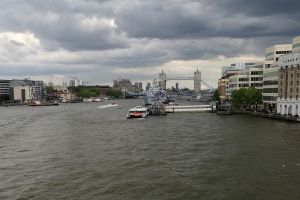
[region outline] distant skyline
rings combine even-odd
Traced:
[[[20,78],[27,77],[46,81],[51,80],[55,82],[74,77],[97,84],[112,84],[113,79],[128,78],[134,81],[150,80],[163,69],[170,76],[191,76],[198,67],[202,73],[202,78],[212,86],[216,86],[221,71],[221,67],[233,63],[263,61],[265,48],[273,45],[291,43],[292,37],[300,35],[300,3],[295,0],[254,0],[250,1],[246,0],[163,0],[70,0],[0,0],[0,78]]]

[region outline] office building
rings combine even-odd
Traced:
[[[241,88],[246,88],[253,87],[260,91],[260,93],[263,89],[263,68],[256,68],[252,67],[254,68],[245,69],[240,71],[238,74],[232,75],[228,78],[228,91],[226,94],[226,98],[231,98],[231,95],[234,90],[237,90]],[[223,80],[223,84],[226,84],[226,80],[227,79]],[[222,84],[222,81],[219,83]],[[225,87],[224,85],[223,88]]]
[[[221,72],[221,77],[223,77],[226,73],[230,73],[232,71],[237,71],[245,69],[248,69],[253,67],[255,63],[251,62],[247,62],[249,63],[234,63],[229,66],[226,66],[222,67]]]
[[[22,80],[13,79],[11,82],[11,88],[12,86],[11,95],[11,100],[25,102],[33,100],[43,100],[45,95],[45,89],[44,82],[42,81],[38,81],[26,79]]]
[[[263,91],[262,96],[263,94],[263,105],[264,109],[268,110],[271,112],[276,112],[276,107],[277,109],[276,103],[278,95],[278,69],[279,71],[278,62],[280,56],[291,53],[292,51],[292,44],[283,44],[281,45],[275,45],[270,47],[265,50],[265,60],[263,74],[263,83],[264,81]]]

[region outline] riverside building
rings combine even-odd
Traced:
[[[22,80],[13,79],[11,82],[11,88],[12,86],[11,95],[11,100],[19,102],[27,102],[33,100],[43,100],[44,98],[45,89],[44,82],[42,81],[38,81],[26,79]]]
[[[248,63],[234,63],[229,66],[226,66],[222,67],[221,72],[221,76],[223,77],[225,73],[228,73],[230,71],[234,71],[252,68],[253,67],[255,63],[250,62]]]
[[[300,36],[293,38],[292,53],[283,56],[279,58],[279,81],[278,86],[279,92],[278,90],[277,107],[277,111],[280,115],[284,115],[299,116],[300,112],[300,55]]]
[[[241,75],[240,79],[237,79],[237,77],[233,77],[233,76],[241,74],[242,70],[246,70],[246,71],[254,66],[255,63],[250,62],[248,63],[234,63],[229,66],[226,66],[222,67],[221,76],[221,77],[218,82],[218,94],[219,92],[221,102],[229,101],[231,97],[231,92],[239,88],[238,85],[243,84],[247,84],[245,83],[236,83],[241,81],[238,80],[243,80],[241,77],[245,75]],[[248,81],[247,79],[247,83],[248,85]],[[231,79],[229,78],[232,77]]]
[[[229,91],[229,79],[225,77],[221,77],[223,78],[219,79],[218,84],[218,91],[220,98],[220,99],[222,103],[226,101],[227,99],[228,101],[229,93],[228,95]]]
[[[256,68],[252,67],[254,68],[244,69],[246,70],[241,70],[240,73],[229,77],[229,88],[228,97],[231,98],[231,95],[234,90],[237,90],[241,88],[246,88],[253,87],[259,90],[260,91],[262,91],[263,87],[263,68]]]
[[[279,71],[278,63],[280,56],[287,54],[292,52],[292,44],[282,44],[280,45],[275,45],[270,47],[265,50],[265,59],[263,71],[263,89],[262,93],[263,97],[263,105],[264,109],[268,110],[271,112],[276,112],[276,105],[278,94],[278,75]]]
[[[37,81],[26,79],[22,80],[15,79],[11,80],[0,80],[0,99],[8,101],[8,100],[16,102],[27,102],[31,100],[43,100],[44,96],[44,90],[45,92],[44,86],[44,82],[42,81]]]
[[[0,101],[4,100],[8,100],[10,97],[11,80],[0,80]]]

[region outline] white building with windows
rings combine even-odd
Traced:
[[[229,82],[228,86],[229,90],[228,95],[230,99],[231,97],[231,95],[234,90],[237,90],[241,88],[246,88],[253,87],[259,90],[260,91],[262,91],[263,87],[263,68],[253,68],[255,67],[243,70],[242,70],[237,74],[229,77]]]
[[[300,113],[300,50],[300,36],[293,38],[293,53],[284,55],[285,56],[280,57],[279,62],[279,79],[278,86],[279,92],[278,90],[277,107],[277,112],[281,115],[287,115],[299,117]]]
[[[241,70],[248,69],[254,67],[254,64],[256,63],[250,62],[246,63],[234,63],[229,66],[226,66],[222,67],[221,72],[221,77],[223,77],[226,73],[230,73],[232,71]]]
[[[262,91],[264,109],[269,110],[272,112],[276,112],[276,105],[278,94],[278,71],[279,69],[278,64],[279,58],[283,55],[288,54],[292,52],[292,44],[283,44],[279,45],[275,45],[270,47],[265,50],[265,61],[263,71],[263,93]]]

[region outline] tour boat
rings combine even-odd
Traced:
[[[149,112],[148,108],[140,106],[136,106],[136,107],[129,109],[127,113],[127,118],[146,118],[149,113]]]

